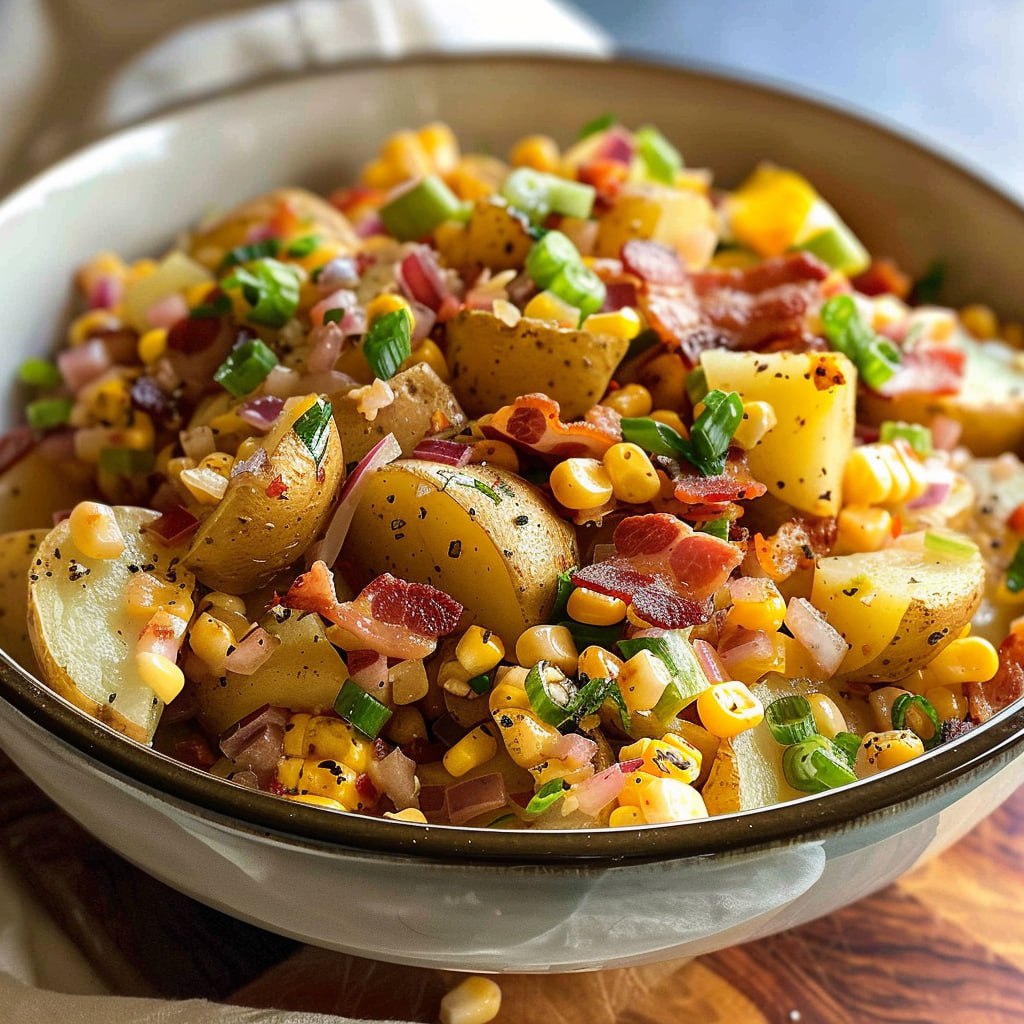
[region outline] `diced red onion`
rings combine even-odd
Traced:
[[[414,449],[411,454],[412,458],[458,467],[466,465],[470,460],[472,453],[472,445],[441,439],[423,439]]]
[[[267,726],[277,726],[283,730],[290,718],[290,711],[284,707],[265,704],[234,723],[222,732],[219,738],[219,746],[223,754],[231,760],[235,760],[251,738]]]
[[[264,224],[253,224],[248,229],[245,238],[245,244],[249,245],[260,242],[267,241],[275,236],[275,231],[269,222]]]
[[[306,362],[308,370],[312,372],[322,372],[332,370],[340,354],[345,341],[345,334],[337,323],[332,322],[313,328],[309,335],[310,349]]]
[[[300,374],[294,369],[278,364],[272,368],[262,385],[263,391],[268,395],[284,399],[298,394],[298,383]]]
[[[605,134],[602,140],[593,153],[594,158],[612,161],[629,166],[632,160],[635,150],[634,142],[628,133],[619,126],[613,126]]]
[[[52,513],[52,522],[54,526],[58,525],[62,522],[69,518],[72,510],[71,508],[64,508],[56,511]]]
[[[707,641],[696,639],[690,642],[696,657],[706,677],[712,684],[724,681],[729,678],[726,670],[715,648]]]
[[[208,769],[218,760],[207,739],[200,734],[194,734],[175,742],[174,753],[175,759],[183,763],[199,769]],[[177,699],[173,704],[178,704]]]
[[[199,519],[184,507],[178,505],[168,509],[157,519],[144,525],[143,530],[156,535],[167,545],[174,545],[186,538],[198,528]]]
[[[311,324],[315,327],[323,326],[323,319],[325,314],[332,309],[342,309],[346,311],[354,309],[358,302],[356,294],[349,289],[342,288],[332,292],[315,304],[310,311]]]
[[[433,250],[426,246],[416,245],[403,259],[398,269],[398,281],[401,289],[406,298],[420,302],[435,312],[439,309],[444,298],[452,293],[437,261]]]
[[[111,309],[120,301],[123,291],[123,283],[119,278],[109,275],[99,275],[93,283],[90,289],[87,300],[90,309]]]
[[[850,647],[839,633],[827,622],[807,599],[795,597],[790,600],[784,622],[794,637],[806,649],[820,669],[830,677],[837,671]]]
[[[182,723],[190,720],[195,717],[199,710],[199,698],[197,689],[187,682],[185,687],[176,699],[166,706],[160,718],[161,725],[169,725]]]
[[[147,308],[145,315],[147,321],[152,327],[168,329],[181,320],[188,317],[189,311],[188,305],[183,296],[177,293],[173,293],[157,301]]]
[[[358,237],[363,238],[367,238],[376,235],[381,235],[387,233],[382,220],[378,214],[371,214],[361,219],[355,226],[355,230]]]
[[[382,759],[371,761],[367,769],[370,778],[379,791],[390,799],[398,811],[418,806],[419,781],[416,775],[416,763],[396,748]]]
[[[249,769],[240,770],[234,771],[229,775],[228,780],[233,783],[248,789],[257,790],[261,788],[259,779],[256,773]]]
[[[231,479],[246,473],[259,477],[265,474],[270,464],[270,459],[266,450],[262,447],[257,447],[248,458],[235,462],[231,470]]]
[[[579,810],[587,816],[596,818],[600,811],[620,795],[625,786],[625,777],[617,763],[578,784],[574,790]]]
[[[321,541],[314,545],[307,556],[308,564],[321,560],[331,567],[337,559],[345,540],[361,495],[370,474],[402,456],[401,448],[393,434],[388,434],[363,457],[346,480],[336,509]]]
[[[948,416],[936,415],[932,421],[931,428],[933,445],[937,450],[951,451],[956,447],[962,433],[962,423]]]
[[[411,299],[410,305],[413,315],[413,328],[411,336],[411,342],[420,341],[428,336],[436,323],[437,318],[436,313],[432,309],[420,302]]]
[[[597,751],[597,745],[595,741],[576,733],[569,733],[563,736],[552,752],[552,756],[558,759],[569,763],[570,767],[578,768],[590,763]]]
[[[469,730],[458,722],[450,713],[446,713],[435,720],[432,724],[432,731],[436,739],[447,748],[451,748],[465,736]]]
[[[449,820],[454,825],[460,825],[484,813],[500,809],[508,804],[508,795],[504,778],[501,774],[493,773],[451,786],[445,791],[445,804]]]
[[[953,487],[953,473],[941,466],[928,467],[926,488],[918,497],[906,504],[908,509],[919,509],[930,508],[940,504],[948,499]]]
[[[108,351],[102,340],[94,338],[72,348],[66,349],[57,355],[57,364],[61,374],[69,388],[76,393],[87,384],[100,376],[110,368],[111,363]]]
[[[238,751],[237,755],[231,759],[241,772],[249,771],[255,774],[259,788],[266,788],[275,779],[278,763],[283,755],[285,731],[283,726],[275,724],[267,724],[252,733],[246,743]],[[231,781],[240,781],[236,774]]]
[[[359,276],[355,260],[350,257],[340,256],[331,260],[321,269],[316,282],[319,291],[323,294],[342,287],[353,288],[359,283]]]
[[[265,395],[250,399],[243,403],[238,412],[239,417],[250,425],[263,432],[269,431],[280,414],[284,405],[284,399],[273,395]]]
[[[367,652],[374,654],[374,658],[364,660],[360,659],[362,663],[355,667],[351,658],[348,665],[349,675],[353,682],[366,692],[383,703],[389,704],[391,700],[391,688],[388,672],[388,660],[385,656],[372,652]]]
[[[446,786],[438,785],[421,786],[419,794],[419,806],[425,817],[432,821],[442,821],[446,818],[445,803]]]
[[[643,764],[643,758],[635,758],[619,762],[617,766],[621,774],[630,774],[639,770]]]
[[[769,661],[775,651],[771,639],[763,629],[738,631],[731,639],[731,643],[723,642],[720,646],[718,654],[728,673],[731,679],[743,664],[749,661]]]
[[[225,658],[225,666],[229,671],[241,675],[251,675],[264,665],[281,643],[280,638],[271,634],[262,627],[257,626],[242,638],[235,649]]]
[[[202,425],[179,432],[179,439],[186,456],[200,462],[206,456],[216,451],[216,444],[212,428],[208,425]]]

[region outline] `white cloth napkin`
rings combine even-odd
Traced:
[[[174,0],[173,4],[133,0],[0,0],[0,193],[89,139],[177,104],[280,73],[317,69],[351,59],[425,51],[558,51],[600,56],[611,51],[607,37],[578,14],[555,0],[517,0],[513,5],[479,0],[305,0],[255,5],[249,0],[221,0],[221,14],[210,17],[210,0]],[[0,1018],[7,1024],[211,1024],[342,1024],[342,1018],[302,1013],[248,1010],[197,1001],[172,1002],[111,996],[82,956],[19,885],[10,868],[0,859]]]

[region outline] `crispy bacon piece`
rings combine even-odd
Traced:
[[[836,519],[825,517],[797,516],[781,525],[775,533],[767,537],[759,533],[754,536],[754,552],[761,567],[776,583],[786,579],[800,569],[808,569],[814,566],[817,557],[828,554],[835,542],[836,532]]]
[[[891,294],[901,299],[906,299],[910,293],[913,283],[911,278],[901,270],[893,260],[886,258],[874,259],[867,269],[852,279],[851,283],[856,290],[862,294],[872,296]]]
[[[941,343],[922,342],[904,349],[902,361],[896,373],[878,389],[880,394],[890,397],[911,393],[942,395],[957,394],[961,391],[966,370],[966,351],[955,346]]]
[[[510,441],[539,453],[557,456],[563,458],[588,456],[600,459],[611,446],[622,439],[617,422],[612,427],[612,418],[592,409],[586,415],[584,421],[561,422],[559,403],[542,394],[530,394],[516,398],[514,402],[499,409],[483,427],[484,433],[490,438]]]
[[[966,684],[967,694],[972,717],[983,723],[999,711],[1020,699],[1024,694],[1024,634],[1012,631],[1003,641],[999,649],[999,667],[994,677],[987,682]]]
[[[443,592],[427,584],[411,583],[383,573],[365,587],[353,601],[338,603],[332,574],[324,561],[316,561],[308,571],[298,577],[281,602],[286,606],[298,610],[317,613],[350,633],[367,647],[383,655],[404,660],[421,658],[433,652],[438,638],[450,633],[456,628],[463,609],[461,604]]]
[[[621,254],[623,267],[651,285],[682,287],[686,283],[687,277],[686,270],[677,252],[656,242],[636,239],[627,242],[623,245]]]
[[[674,497],[681,503],[692,506],[712,505],[752,499],[763,495],[766,491],[765,485],[755,479],[750,472],[745,452],[737,448],[731,448],[722,474],[708,477],[703,476],[686,462],[680,462],[662,457],[656,463],[667,472],[674,485]]]

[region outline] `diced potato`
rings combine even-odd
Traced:
[[[0,475],[0,532],[43,527],[48,530],[52,524],[52,513],[75,506],[79,501],[96,496],[91,480],[93,468],[78,463],[56,462],[31,452]]]
[[[447,266],[461,269],[473,276],[485,267],[495,273],[508,269],[519,269],[523,267],[528,253],[534,241],[528,229],[528,220],[511,210],[503,199],[491,196],[477,201],[467,225],[462,226],[454,224],[448,225],[437,232],[437,247]]]
[[[154,272],[131,283],[124,292],[123,305],[126,321],[138,331],[143,332],[152,326],[147,317],[147,311],[156,303],[172,295],[180,293],[195,285],[208,282],[212,286],[215,280],[207,269],[180,251],[173,251],[161,261]]]

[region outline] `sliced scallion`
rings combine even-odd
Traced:
[[[364,735],[371,739],[376,739],[383,727],[392,716],[392,711],[385,705],[359,687],[356,683],[350,679],[345,681],[335,701],[334,708],[337,714]]]
[[[578,137],[581,140],[595,134],[605,131],[617,123],[619,121],[613,113],[605,113],[594,118],[583,126],[580,130]]]
[[[18,370],[18,377],[25,384],[42,389],[51,389],[61,385],[62,379],[60,372],[54,364],[48,360],[37,358],[29,358],[22,362]]]
[[[1020,542],[1006,574],[1005,583],[1007,590],[1012,593],[1018,593],[1024,590],[1024,542]]]
[[[890,443],[898,439],[904,439],[914,451],[923,456],[930,454],[933,448],[932,434],[931,429],[923,425],[898,421],[886,421],[881,424],[880,431],[880,441]]]
[[[474,693],[481,695],[488,692],[491,688],[491,677],[485,673],[469,679],[467,684]]]
[[[837,295],[826,301],[821,310],[821,318],[824,332],[833,349],[846,355],[856,367],[863,381],[870,387],[876,390],[888,381],[900,366],[901,352],[887,339],[878,335],[862,321],[854,301],[849,295]]]
[[[801,742],[817,734],[811,707],[807,698],[802,695],[787,695],[772,701],[765,710],[765,720],[774,739],[779,743],[787,746]]]
[[[687,457],[704,476],[718,475],[723,472],[729,447],[743,416],[743,401],[736,392],[709,391],[704,400],[704,409],[693,425],[689,442],[691,452]]]
[[[411,355],[411,321],[408,311],[404,308],[399,308],[374,320],[365,335],[363,342],[363,354],[377,378],[388,380],[397,373],[401,365]]]
[[[461,204],[458,198],[437,175],[428,175],[409,188],[401,192],[380,208],[379,215],[388,233],[400,241],[417,241],[428,236],[443,222],[457,218],[461,210]]]
[[[599,310],[604,303],[606,295],[605,285],[593,270],[579,262],[564,265],[547,286],[548,290],[562,300],[580,311],[582,319]]]
[[[850,767],[843,752],[835,749],[827,738],[817,735],[787,747],[783,754],[783,772],[788,783],[795,789],[809,793],[823,792],[856,781],[856,776]]]
[[[666,424],[648,417],[640,418],[623,418],[620,424],[624,441],[633,443],[653,454],[676,458],[687,451],[686,440],[675,430]]]
[[[728,540],[730,528],[730,521],[727,517],[724,516],[707,522],[701,527],[701,531],[709,534],[723,540]]]
[[[321,241],[321,237],[315,234],[311,234],[297,239],[291,242],[287,247],[286,254],[289,258],[300,259],[308,256],[313,253]]]
[[[572,718],[571,706],[577,692],[575,684],[556,668],[545,661],[540,661],[530,669],[524,684],[532,709],[544,722],[557,728],[562,726]]]
[[[247,319],[253,323],[278,328],[283,326],[295,314],[299,303],[300,281],[295,268],[271,258],[248,261],[221,282],[225,289],[240,288],[243,296],[250,306]]]
[[[892,727],[897,730],[909,728],[921,739],[925,749],[929,749],[939,743],[941,738],[941,724],[937,710],[924,695],[906,693],[896,698],[891,709]],[[927,727],[922,730],[922,718],[930,724],[930,731]]]
[[[26,415],[29,425],[35,430],[46,430],[61,426],[69,422],[72,406],[71,400],[66,398],[48,398],[30,402],[26,407]]]
[[[292,428],[309,452],[318,469],[321,465],[329,442],[332,419],[332,407],[330,402],[318,398],[315,404],[297,419]]]
[[[843,731],[836,734],[832,739],[833,745],[844,754],[851,768],[855,765],[858,752],[862,741],[862,737],[855,733],[847,731]]]
[[[638,129],[635,134],[637,150],[643,162],[648,175],[651,179],[667,184],[674,184],[677,175],[683,166],[683,160],[679,152],[658,129],[652,126],[645,126]]]
[[[870,263],[870,255],[859,240],[847,226],[836,217],[833,224],[793,248],[808,252],[817,257],[830,267],[849,276],[854,276],[865,270]]]
[[[269,257],[273,258],[277,256],[280,250],[280,241],[276,238],[270,238],[260,241],[238,246],[229,251],[222,261],[219,267],[219,273],[223,273],[232,267],[241,265],[251,261]]]
[[[670,674],[670,682],[652,711],[660,721],[669,721],[695,700],[710,684],[683,632],[679,630],[671,630],[660,636],[636,637],[618,641],[618,647],[624,658],[628,659],[645,650],[664,664]]]
[[[566,618],[568,601],[575,588],[571,580],[572,575],[575,569],[559,573],[556,579],[556,596],[550,620],[555,623]]]
[[[140,476],[151,472],[155,463],[155,458],[152,450],[117,447],[108,447],[101,449],[98,462],[100,469],[108,473],[121,476]]]
[[[278,358],[261,339],[255,338],[243,342],[234,348],[214,374],[214,380],[221,385],[236,398],[240,398],[251,393],[264,381],[274,367],[278,365]]]
[[[605,648],[610,648],[622,637],[625,627],[625,623],[608,626],[599,626],[583,623],[570,619],[566,619],[558,623],[568,629],[578,650],[582,650],[590,646],[599,646]]]
[[[541,787],[534,795],[526,806],[525,813],[530,816],[536,816],[546,811],[561,799],[569,788],[562,779],[553,779]]]
[[[501,194],[513,206],[528,216],[532,222],[542,222],[551,212],[584,219],[590,216],[597,190],[591,186],[525,167],[514,169],[502,183]]]
[[[689,371],[685,377],[684,386],[687,396],[693,406],[703,401],[708,392],[706,373],[702,366],[698,366]]]
[[[960,558],[970,558],[979,553],[976,544],[966,538],[951,534],[926,531],[924,537],[924,548],[937,554]]]
[[[533,281],[542,289],[546,289],[566,265],[581,263],[581,255],[572,241],[560,231],[553,230],[547,232],[533,244],[527,256],[525,267]]]

